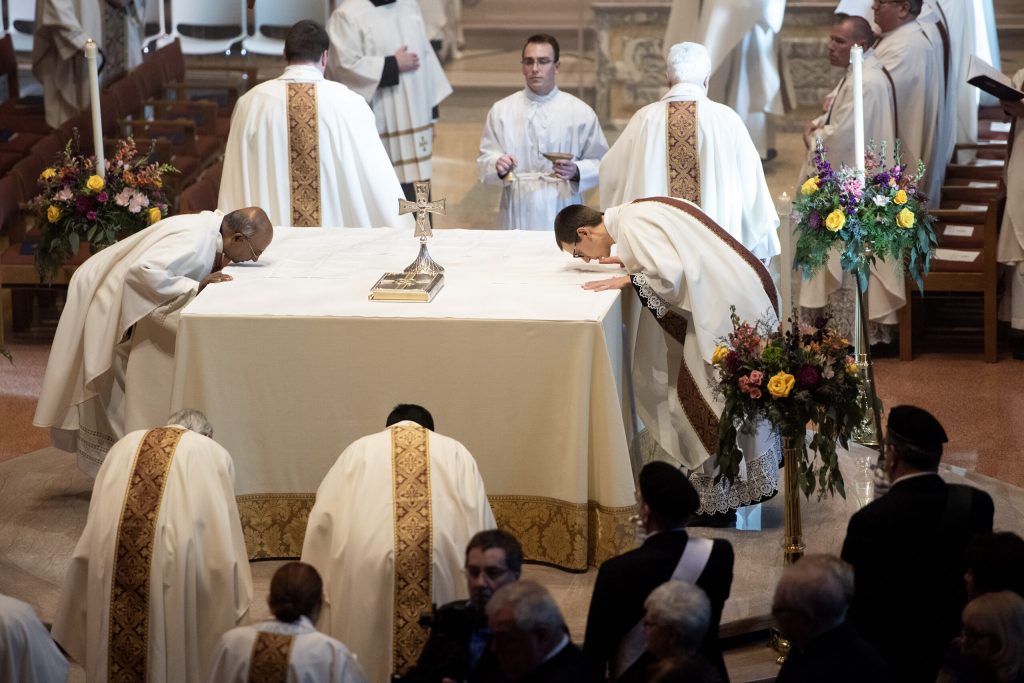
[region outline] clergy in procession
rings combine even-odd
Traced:
[[[970,58],[976,51],[976,33],[979,23],[986,21],[982,13],[976,11],[974,0],[924,0],[921,16],[922,21],[934,21],[939,29],[943,47],[944,66],[946,79],[945,104],[948,113],[956,122],[955,143],[973,144],[978,142],[978,109],[981,91],[968,83]]]
[[[560,48],[556,38],[545,33],[529,37],[520,55],[526,87],[494,104],[489,112],[480,142],[480,154],[477,160],[480,182],[503,186],[499,210],[499,226],[504,229],[549,230],[558,211],[569,205],[582,202],[582,194],[597,185],[599,162],[609,147],[595,112],[583,101],[558,89],[556,82],[560,66]],[[570,158],[548,161],[543,155],[552,152],[566,153]]]
[[[707,93],[712,100],[726,104],[741,117],[761,158],[767,161],[775,157],[773,123],[769,116],[783,114],[780,74],[778,68],[779,55],[776,35],[781,29],[785,13],[785,0],[673,0],[664,40],[665,47],[682,42],[694,42],[704,44],[710,53],[712,74]]]
[[[829,58],[831,66],[845,69],[843,78],[825,99],[828,104],[822,114],[805,125],[804,140],[808,151],[800,182],[814,174],[814,157],[818,140],[824,146],[829,163],[836,169],[842,164],[855,169],[857,163],[854,139],[853,79],[849,65],[851,48],[856,44],[865,48],[862,67],[864,136],[867,143],[874,145],[875,152],[880,155],[883,142],[886,150],[885,164],[891,165],[893,148],[897,137],[896,104],[897,94],[870,46],[875,40],[870,24],[862,16],[848,15],[836,20],[831,31],[829,46]],[[869,337],[872,342],[890,342],[898,320],[898,312],[906,302],[902,264],[877,259],[871,266],[867,296],[867,309],[870,321]],[[799,294],[799,306],[812,310],[802,315],[813,319],[828,305],[841,289],[851,302],[856,279],[841,269],[838,250],[832,250],[826,268],[809,280],[801,283]]]
[[[1002,106],[1013,119],[1012,129],[1011,152],[1005,167],[1006,201],[997,252],[997,260],[1006,266],[1006,284],[1000,317],[1011,322],[1011,336],[1010,341],[1013,358],[1024,361],[1024,101],[1013,102],[1003,101]],[[1024,69],[1020,69],[1013,77],[1014,86],[1019,89],[1024,88]]]
[[[710,56],[704,46],[696,43],[680,43],[669,50],[667,72],[670,89],[660,101],[647,105],[636,112],[600,164],[600,195],[602,208],[623,204],[638,198],[664,195],[688,200],[700,206],[705,213],[759,258],[766,261],[781,252],[777,230],[780,222],[767,185],[759,156],[741,119],[732,109],[707,98],[707,87],[711,70]]]
[[[711,361],[719,340],[732,331],[730,306],[741,321],[777,320],[779,300],[772,278],[764,264],[695,205],[684,200],[656,196],[599,212],[581,205],[567,207],[556,217],[555,236],[560,249],[580,259],[621,265],[627,274],[586,283],[583,288],[598,291],[632,286],[649,312],[640,316],[633,355],[633,384],[638,414],[659,446],[686,469],[700,499],[699,516],[728,515],[736,508],[761,502],[776,493],[781,449],[779,438],[765,421],[751,434],[739,434],[738,443],[745,460],[735,481],[715,481],[719,418],[725,405],[709,389],[717,377]],[[611,257],[611,246],[617,246],[617,256]]]
[[[64,579],[52,631],[55,639],[85,670],[88,683],[108,680],[189,683],[204,683],[219,638],[247,615],[252,595],[252,579],[234,492],[235,474],[231,455],[211,438],[212,428],[202,413],[187,408],[169,417],[166,426],[132,432],[115,444],[97,475],[82,536],[75,547]]]
[[[67,681],[70,664],[56,645],[31,605],[0,593],[0,680],[21,683],[50,683]]]
[[[466,546],[475,533],[496,526],[474,458],[458,441],[434,432],[432,415],[421,406],[406,404],[397,406],[387,418],[387,430],[358,439],[339,456],[319,487],[305,533],[301,560],[314,566],[323,577],[326,597],[318,627],[356,652],[371,683],[389,683],[392,673],[402,674],[415,663],[427,640],[427,629],[418,622],[421,615],[433,606],[468,597],[461,574]]]
[[[182,308],[208,285],[232,279],[221,270],[230,263],[256,261],[273,239],[273,229],[264,211],[253,206],[226,214],[211,212],[175,216],[159,222],[91,256],[73,275],[51,350],[33,423],[37,426],[50,428],[55,447],[78,454],[79,467],[94,477],[108,449],[126,433],[159,423],[170,411],[177,323]]]
[[[273,225],[305,227],[412,227],[412,218],[398,216],[396,199],[402,195],[397,176],[377,133],[374,115],[363,98],[342,84],[323,79],[331,43],[325,29],[314,21],[302,20],[293,26],[286,37],[284,51],[288,65],[281,76],[254,87],[239,99],[234,110],[225,153],[218,207],[223,212],[250,206],[262,206]]]
[[[100,88],[112,83],[142,62],[141,41],[145,0],[36,0],[32,56],[32,73],[42,86],[46,123],[55,129],[89,105],[89,80],[84,49],[88,38],[96,42],[100,52]]]
[[[377,130],[383,142],[407,199],[414,200],[414,182],[430,180],[434,125],[439,104],[453,91],[425,33],[424,22],[416,0],[342,0],[330,18],[327,28],[331,43],[326,70],[326,77],[344,84],[366,100],[374,112]]]
[[[207,683],[244,683],[267,680],[259,676],[269,671],[281,672],[281,676],[273,680],[291,683],[366,683],[366,678],[355,657],[341,642],[317,631],[314,626],[323,604],[323,585],[321,577],[311,565],[299,562],[289,562],[278,569],[273,576],[267,601],[274,618],[251,626],[239,626],[224,634],[214,656]]]

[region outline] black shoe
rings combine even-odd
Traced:
[[[890,342],[882,342],[870,345],[871,357],[875,359],[880,358],[895,358],[898,354],[898,344],[895,340]]]
[[[1010,341],[1010,345],[1012,356],[1015,360],[1020,360],[1024,361],[1024,336],[1017,336],[1015,337],[1011,337]]]
[[[693,527],[735,528],[736,523],[736,512],[734,510],[724,513],[716,513],[704,515],[695,515],[687,522],[686,526]]]
[[[771,161],[777,158],[778,154],[777,149],[773,148],[769,148],[766,153],[766,157],[761,159],[762,163],[766,163]]]

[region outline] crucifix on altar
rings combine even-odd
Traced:
[[[444,285],[444,269],[431,258],[427,249],[427,239],[433,236],[430,220],[430,214],[445,215],[445,199],[429,201],[430,183],[427,181],[418,181],[414,183],[415,193],[415,202],[399,198],[399,214],[415,213],[416,222],[414,237],[419,237],[420,245],[419,252],[415,260],[401,272],[389,272],[384,274],[371,289],[369,299],[376,301],[406,301],[429,302]]]

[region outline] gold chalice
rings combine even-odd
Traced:
[[[548,160],[553,163],[557,161],[567,161],[571,160],[575,157],[572,153],[564,152],[542,152],[542,155]],[[550,175],[555,178],[560,178],[554,169]]]

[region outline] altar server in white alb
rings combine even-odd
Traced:
[[[218,205],[222,212],[249,206],[262,206],[273,224],[302,227],[412,227],[411,216],[398,216],[396,199],[402,195],[398,179],[378,135],[373,114],[363,98],[340,83],[323,79],[331,42],[322,26],[306,19],[294,25],[285,39],[285,57],[289,64],[281,76],[252,88],[236,102],[226,149]]]
[[[560,49],[557,39],[546,33],[529,37],[521,53],[522,67],[527,87],[493,104],[489,112],[480,142],[480,154],[477,160],[480,180],[484,183],[504,186],[499,209],[499,226],[504,229],[549,230],[558,211],[571,204],[582,202],[582,193],[597,185],[599,161],[609,148],[595,112],[583,101],[558,89],[556,81],[560,66]],[[549,152],[571,153],[572,159],[549,161],[542,154]]]
[[[1015,119],[1012,152],[1006,164],[1005,179],[1007,190],[1003,221],[999,237],[997,256],[999,262],[1006,265],[1006,287],[999,318],[1011,321],[1011,345],[1013,357],[1018,360],[1024,360],[1024,102],[1003,102],[1001,106]],[[1024,88],[1024,68],[1015,74],[1012,81],[1017,89]]]
[[[56,447],[79,454],[78,464],[87,474],[95,475],[110,447],[128,432],[158,424],[170,411],[177,325],[182,308],[209,284],[232,279],[221,270],[227,264],[257,260],[273,239],[273,228],[262,209],[251,207],[224,215],[219,212],[181,215],[165,219],[91,256],[73,275],[50,353],[33,424],[51,428],[51,438]]]
[[[353,654],[339,641],[317,631],[314,626],[323,604],[323,585],[321,577],[311,565],[299,562],[290,562],[280,567],[273,576],[267,601],[274,618],[251,626],[239,626],[224,634],[216,651],[208,683],[247,683],[269,679],[259,677],[269,671],[281,672],[275,680],[290,683],[366,683],[367,679]]]
[[[121,680],[154,683],[200,683],[205,681],[219,637],[247,615],[252,597],[252,580],[234,492],[234,468],[230,454],[210,437],[213,430],[203,414],[187,408],[170,417],[167,426],[133,432],[113,446],[96,479],[85,527],[73,553],[62,587],[53,629],[54,639],[85,669],[87,681]]]
[[[301,560],[314,566],[324,578],[326,600],[317,626],[324,632],[344,642],[357,656],[371,683],[389,683],[392,673],[403,673],[416,662],[427,640],[428,630],[419,624],[419,616],[437,605],[468,597],[461,573],[465,548],[474,534],[496,526],[477,466],[471,454],[457,441],[434,432],[431,414],[419,405],[398,405],[387,418],[387,430],[354,441],[339,457],[319,487],[305,534]]]
[[[737,480],[715,482],[718,427],[724,404],[710,392],[717,375],[711,361],[719,340],[731,332],[730,306],[742,321],[777,320],[778,293],[765,265],[695,205],[684,200],[656,196],[599,212],[581,205],[567,207],[556,217],[555,236],[560,249],[588,262],[619,263],[627,274],[586,283],[583,288],[598,291],[633,286],[648,311],[640,316],[633,355],[632,378],[638,414],[659,446],[690,472],[689,478],[700,497],[699,515],[720,515],[764,500],[776,493],[781,449],[779,438],[765,421],[750,435],[739,434],[738,443],[744,457]],[[617,245],[617,257],[611,257],[611,246]]]
[[[87,39],[92,38],[100,50],[100,87],[112,83],[142,62],[141,41],[145,0],[36,0],[32,57],[32,73],[42,85],[46,123],[55,128],[89,105],[87,62],[84,51]]]
[[[673,0],[663,45],[670,46],[682,42],[697,42],[706,46],[711,58],[711,77],[707,93],[712,100],[726,104],[741,116],[761,158],[774,158],[774,127],[768,115],[783,115],[777,34],[781,29],[785,13],[785,0]]]
[[[430,180],[434,128],[438,106],[452,91],[425,32],[424,22],[416,0],[343,0],[331,15],[327,28],[331,43],[326,70],[326,77],[343,83],[364,98],[374,112],[377,129],[408,199],[414,200],[414,182]]]
[[[50,683],[67,681],[70,664],[55,644],[46,628],[39,619],[31,605],[4,595],[0,595],[0,680],[19,683]]]
[[[732,109],[707,98],[707,86],[711,69],[710,57],[704,46],[696,43],[680,43],[669,50],[667,73],[670,89],[660,101],[647,105],[636,112],[600,164],[600,195],[602,208],[623,204],[638,198],[653,196],[670,196],[691,201],[759,258],[766,261],[779,253],[778,218],[764,175],[760,158],[741,119]]]

